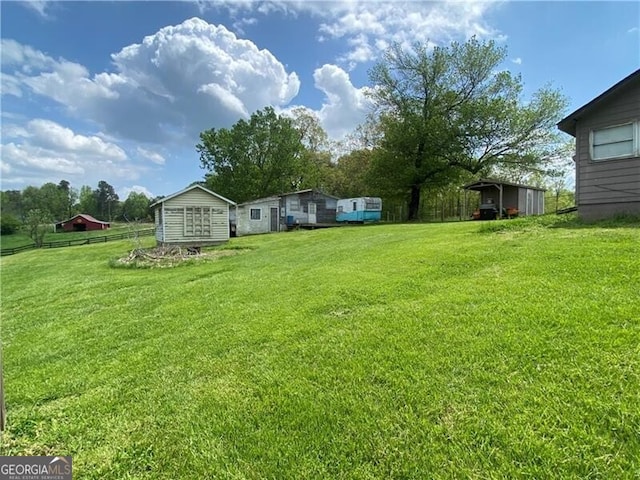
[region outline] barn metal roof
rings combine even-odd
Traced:
[[[90,215],[86,214],[77,214],[70,218],[56,223],[56,225],[60,225],[71,221],[77,218],[77,217],[81,217],[89,221],[94,223],[110,225],[110,222],[102,221],[99,220]]]

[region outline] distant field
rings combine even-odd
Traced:
[[[83,239],[92,237],[114,235],[127,232],[134,228],[127,224],[113,224],[112,227],[106,230],[99,230],[84,232],[65,232],[55,233],[52,226],[52,231],[45,234],[44,242],[54,242],[64,240],[70,240]],[[0,236],[0,248],[10,249],[26,245],[31,245],[34,243],[28,234],[22,232],[16,234]],[[153,228],[154,224],[141,224],[135,228],[142,229]]]
[[[284,233],[232,239],[236,255],[164,269],[113,268],[110,261],[133,248],[127,241],[52,250],[36,250],[2,258],[2,339],[8,427],[2,440],[3,455],[73,455],[75,479],[149,478],[311,479],[590,478],[640,478],[640,227],[630,222],[587,226],[547,217],[530,220],[370,226]]]

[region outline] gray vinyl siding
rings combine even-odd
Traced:
[[[282,206],[287,217],[292,217],[294,223],[305,224],[309,222],[309,218],[308,209],[309,203],[316,203],[316,223],[336,223],[336,217],[337,199],[313,190],[312,192],[305,192],[286,195],[282,197]],[[294,204],[297,208],[294,209]]]
[[[598,106],[586,116],[578,120],[576,127],[576,197],[579,213],[590,218],[597,212],[614,212],[637,211],[640,207],[640,199],[640,157],[631,157],[607,160],[592,161],[590,150],[590,134],[592,130],[640,121],[640,84],[636,82],[622,89]],[[610,207],[603,206],[611,203]]]
[[[222,200],[199,189],[193,189],[159,204],[156,210],[156,215],[159,215],[158,208],[163,210],[162,223],[164,237],[163,242],[171,244],[205,245],[229,241],[229,204]],[[211,209],[208,214],[211,217],[206,219],[207,227],[204,232],[199,235],[186,234],[185,227],[187,222],[186,216],[188,207],[196,207],[201,208],[206,207]]]

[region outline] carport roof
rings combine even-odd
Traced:
[[[468,190],[480,191],[490,187],[507,186],[511,186],[520,188],[524,188],[533,190],[546,191],[546,189],[534,186],[527,185],[509,182],[493,179],[479,179],[478,181],[465,185],[461,188]]]

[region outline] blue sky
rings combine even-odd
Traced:
[[[367,97],[368,72],[391,41],[408,44],[417,40],[443,45],[475,35],[483,39],[494,39],[509,51],[502,68],[521,74],[525,85],[524,98],[548,84],[560,89],[570,99],[568,114],[640,67],[640,2],[393,2],[348,0],[341,2],[224,0],[215,2],[1,2],[2,74],[1,188],[5,190],[67,179],[76,189],[106,179],[124,199],[132,189],[151,196],[172,194],[204,176],[195,148],[200,130],[225,127],[269,104],[283,113],[299,105],[314,111],[333,140],[340,140],[365,118],[369,105]]]

